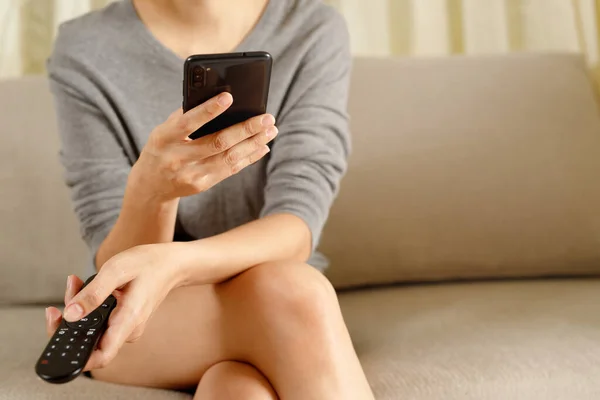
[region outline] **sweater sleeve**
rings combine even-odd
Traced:
[[[351,65],[348,33],[343,17],[336,13],[332,13],[305,54],[299,68],[296,72],[277,120],[277,125],[280,132],[273,144],[267,168],[267,183],[265,189],[265,203],[260,216],[282,213],[290,213],[303,219],[312,233],[312,249],[316,249],[331,206],[338,191],[341,179],[347,168],[347,160],[351,147],[347,110],[347,103]]]
[[[79,221],[81,235],[90,250],[93,264],[96,252],[114,225],[119,214],[131,164],[118,140],[116,131],[123,128],[114,122],[119,118],[111,118],[109,103],[98,87],[86,74],[85,68],[69,55],[73,52],[63,52],[64,43],[59,38],[53,54],[48,62],[48,67],[50,86],[54,99],[61,145],[60,152],[60,160],[64,169],[64,178],[70,192],[75,213]]]

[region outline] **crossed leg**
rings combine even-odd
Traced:
[[[254,267],[226,282],[214,285],[184,287],[173,291],[166,299],[150,320],[143,336],[139,341],[124,346],[115,360],[105,368],[93,371],[95,379],[131,385],[180,389],[198,386],[195,399],[201,400],[246,398],[260,400],[282,399],[287,400],[374,399],[352,345],[340,311],[335,292],[325,277],[307,264],[286,262],[265,264]]]
[[[199,384],[194,398],[198,400],[209,399],[232,400],[246,399],[244,400],[277,400],[278,398],[268,380],[255,368],[248,364],[231,361],[223,361],[209,368],[204,374]]]

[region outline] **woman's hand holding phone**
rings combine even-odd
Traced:
[[[167,120],[153,130],[138,160],[133,167],[129,179],[135,190],[161,201],[167,201],[203,192],[223,180],[259,160],[269,152],[268,144],[278,133],[273,115],[267,114],[260,115],[210,135],[192,141],[188,136],[200,127],[217,117],[231,106],[233,99],[230,93],[222,93],[185,113],[181,109],[171,114]]]

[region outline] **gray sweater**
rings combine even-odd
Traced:
[[[247,168],[203,193],[181,199],[177,215],[175,240],[191,240],[210,237],[266,215],[290,212],[305,221],[312,233],[313,251],[317,245],[331,205],[346,167],[350,144],[346,107],[351,63],[348,34],[343,18],[330,7],[317,0],[271,0],[256,26],[235,51],[263,50],[272,54],[274,60],[267,112],[274,114],[280,132],[274,143],[269,157]],[[130,0],[125,0],[63,24],[60,28],[54,51],[48,62],[48,69],[58,117],[62,146],[60,155],[83,237],[93,255],[112,228],[119,214],[128,175],[146,142],[151,131],[181,105],[182,95],[183,60],[156,40],[139,18]],[[320,270],[326,266],[325,259],[315,251],[309,262]]]

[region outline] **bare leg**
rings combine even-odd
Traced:
[[[168,388],[187,388],[196,386],[211,366],[226,361],[240,361],[251,365],[267,378],[280,398],[286,400],[307,400],[338,399],[353,400],[374,399],[351,343],[349,335],[343,321],[334,290],[323,275],[308,265],[296,263],[274,263],[257,266],[222,284],[181,288],[172,292],[150,320],[145,333],[138,342],[125,345],[115,360],[108,367],[92,372],[97,379],[135,385]]]
[[[248,364],[230,361],[217,363],[206,371],[199,384],[195,395],[194,400],[277,400],[277,396],[267,379],[256,369]]]

